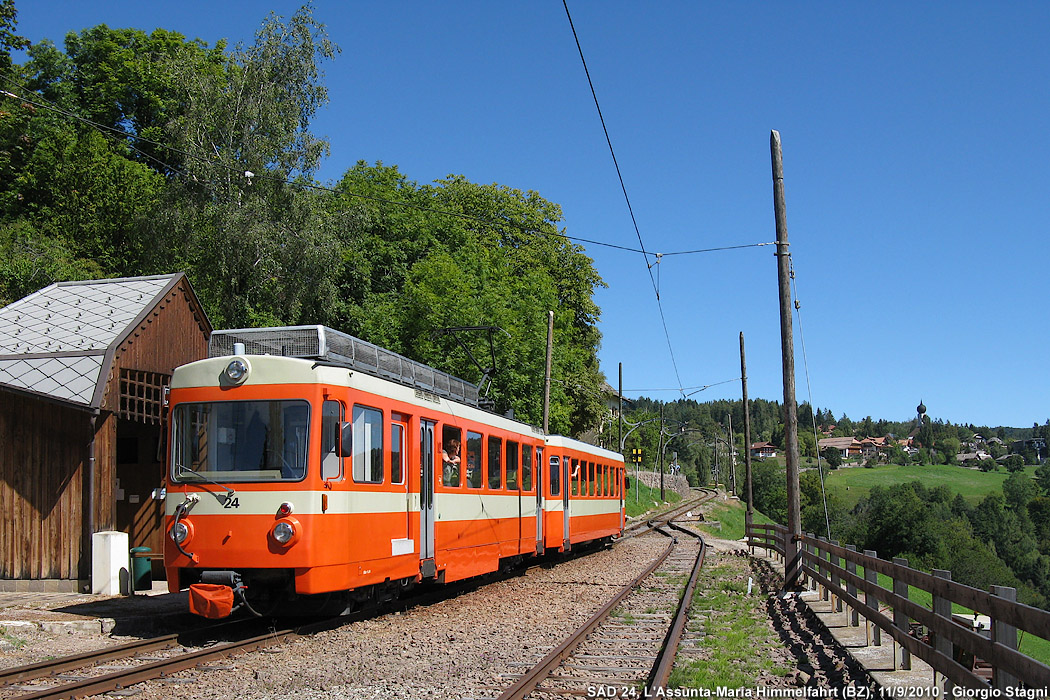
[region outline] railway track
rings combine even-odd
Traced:
[[[267,629],[265,624],[256,619],[243,619],[191,632],[166,635],[0,671],[0,696],[6,700],[16,698],[20,700],[82,697],[126,689],[130,686],[191,668],[206,668],[208,664],[231,656],[283,643],[291,637],[303,635],[331,627],[334,621],[327,620],[299,628]],[[233,637],[232,641],[215,641],[215,639]],[[195,650],[197,645],[208,645]]]
[[[18,667],[0,669],[0,700],[35,700],[83,697],[116,691],[124,692],[132,686],[190,669],[211,670],[228,670],[230,665],[215,665],[232,656],[279,646],[295,639],[335,628],[385,613],[438,602],[490,583],[519,576],[532,567],[547,566],[567,558],[575,558],[595,551],[592,546],[552,559],[442,586],[421,588],[406,597],[374,605],[348,615],[333,617],[303,625],[279,625],[272,620],[257,618],[240,619],[196,630],[155,637]]]
[[[668,546],[649,568],[625,586],[572,635],[525,672],[497,700],[520,700],[524,698],[574,696],[638,697],[643,687],[651,691],[666,684],[687,619],[689,605],[703,561],[706,546],[698,534],[672,524],[652,528],[671,539]],[[678,538],[672,529],[686,535]]]
[[[687,512],[715,498],[718,493],[716,489],[700,488],[698,494],[690,497],[683,502],[668,510],[656,514],[649,518],[635,522],[625,527],[623,537],[633,537],[647,532],[654,527],[670,522]]]

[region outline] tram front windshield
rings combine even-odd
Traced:
[[[217,481],[228,482],[271,481],[296,481],[304,479],[306,471],[310,404],[301,400],[276,400],[272,401],[238,401],[178,404],[174,410],[172,477],[177,482]]]

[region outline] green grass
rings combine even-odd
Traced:
[[[746,506],[743,502],[736,500],[720,501],[713,501],[709,508],[705,506],[704,516],[706,521],[716,521],[718,525],[700,523],[698,527],[702,530],[722,539],[733,540],[741,540],[745,535],[745,524]],[[769,524],[773,522],[755,510],[754,517],[756,523],[763,523]]]
[[[764,596],[756,589],[750,597],[746,594],[749,569],[746,558],[729,556],[719,553],[712,556],[702,569],[690,611],[689,629],[703,628],[702,637],[696,645],[700,654],[678,655],[669,682],[671,688],[755,688],[763,671],[778,676],[786,675],[791,669],[770,659],[770,651],[783,645],[768,623]]]
[[[848,507],[852,507],[870,493],[871,488],[877,485],[885,487],[916,480],[920,480],[927,489],[943,485],[975,504],[989,494],[1001,493],[1002,484],[1010,474],[1004,470],[987,472],[951,465],[882,465],[872,468],[857,467],[841,468],[825,472],[827,490],[837,492]],[[1033,477],[1036,466],[1025,467],[1026,473]]]
[[[633,478],[625,500],[625,508],[627,517],[635,517],[651,510],[662,508],[667,504],[672,504],[681,500],[681,496],[675,491],[665,488],[666,502],[660,500],[660,487],[651,488],[642,484],[637,479]]]
[[[15,649],[19,649],[26,644],[26,640],[20,638],[12,635],[4,627],[0,627],[0,638],[12,645]]]

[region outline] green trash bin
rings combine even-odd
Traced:
[[[152,552],[151,547],[134,547],[130,549],[131,558],[133,590],[152,590],[152,564],[150,559],[147,555]]]

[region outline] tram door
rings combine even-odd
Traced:
[[[544,487],[545,483],[544,478],[543,449],[540,447],[536,447],[535,452],[535,459],[536,471],[534,483],[536,487],[536,550],[537,554],[542,554],[544,550],[543,533],[543,527],[544,511],[543,507],[544,497]]]
[[[568,456],[563,456],[561,466],[563,489],[563,546],[566,552],[570,549],[570,487],[570,460]]]
[[[435,541],[434,533],[435,517],[434,495],[435,491],[435,422],[421,419],[421,437],[420,460],[421,464],[420,495],[420,546],[421,574],[426,577],[432,577],[436,571],[434,559]]]

